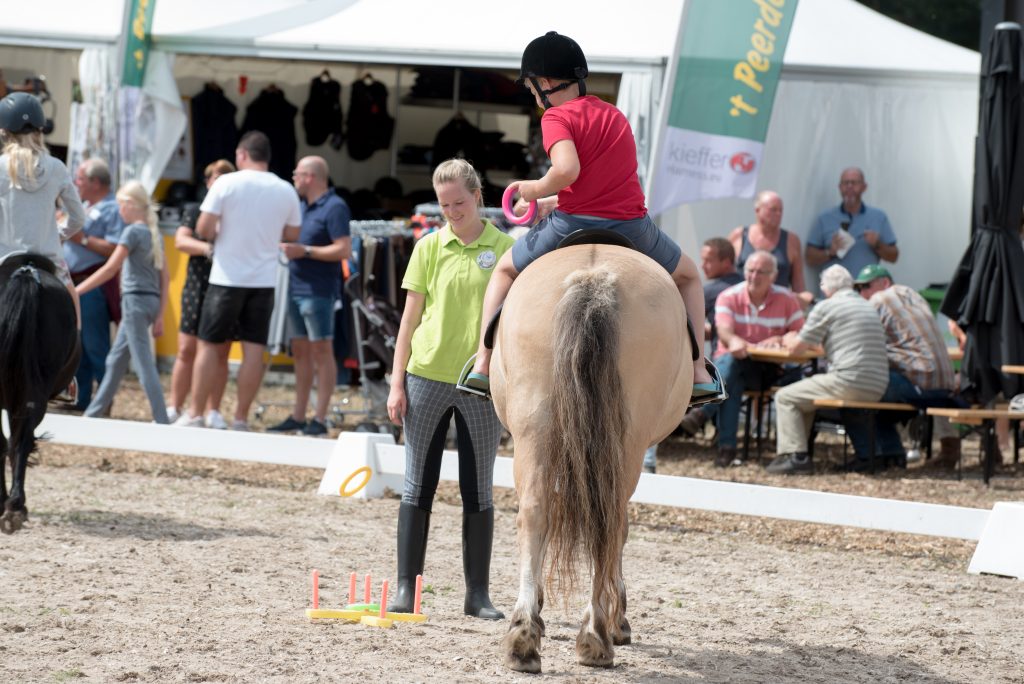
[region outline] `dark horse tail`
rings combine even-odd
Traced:
[[[40,279],[44,274],[32,266],[23,266],[13,272],[7,282],[0,286],[0,385],[7,410],[14,412],[25,412],[32,395],[32,388],[42,386],[48,379],[41,360],[40,347],[45,341],[37,339],[39,316],[38,310],[43,288]]]
[[[616,275],[599,269],[573,271],[566,279],[567,288],[555,311],[554,369],[552,393],[552,453],[546,458],[550,476],[544,478],[547,489],[544,496],[549,513],[550,578],[569,591],[575,587],[577,563],[584,558],[593,566],[595,585],[594,600],[598,606],[617,599],[618,558],[624,541],[626,513],[625,498],[619,494],[625,479],[621,471],[625,464],[623,441],[626,427],[626,410],[618,364],[619,342],[619,308]]]

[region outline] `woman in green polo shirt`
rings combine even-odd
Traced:
[[[463,560],[466,589],[464,613],[485,619],[501,619],[505,616],[493,607],[489,598],[489,571],[493,534],[492,482],[494,461],[502,429],[491,402],[455,390],[464,361],[476,350],[484,293],[496,263],[514,242],[478,213],[482,205],[481,180],[468,161],[453,158],[437,166],[432,183],[447,225],[422,239],[415,246],[402,285],[408,292],[396,345],[388,409],[391,420],[404,428],[406,447],[405,483],[399,512],[397,593],[391,605],[394,612],[412,612],[416,576],[423,571],[429,521],[448,429],[454,417],[458,438],[460,488],[463,504]]]

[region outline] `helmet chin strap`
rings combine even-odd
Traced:
[[[529,78],[532,85],[535,90],[541,98],[541,102],[545,110],[553,106],[548,98],[548,95],[564,90],[572,86],[574,82],[570,81],[566,81],[551,89],[545,90],[541,88],[537,77],[531,75]],[[579,79],[575,82],[579,87],[580,96],[586,95],[586,87],[583,79]]]

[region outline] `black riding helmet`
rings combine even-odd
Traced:
[[[589,72],[585,56],[579,45],[569,37],[551,31],[530,42],[524,51],[521,63],[520,82],[529,79],[534,88],[540,96],[545,109],[552,107],[547,95],[566,89],[574,82],[578,84],[581,96],[586,94],[585,79]],[[549,90],[542,90],[537,80],[540,77],[569,81]]]
[[[34,131],[44,131],[48,123],[39,99],[27,92],[14,92],[0,100],[0,128],[13,134],[17,134]]]

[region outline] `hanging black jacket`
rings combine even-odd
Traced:
[[[268,136],[271,146],[271,159],[269,165],[269,170],[290,183],[296,160],[297,144],[295,130],[295,119],[298,109],[286,100],[283,92],[274,87],[263,90],[247,109],[241,133],[253,130],[261,131]]]
[[[378,149],[389,149],[395,121],[387,112],[387,89],[381,82],[364,78],[356,81],[351,85],[350,104],[347,123],[347,138],[349,154],[353,160],[366,160]]]
[[[326,71],[310,81],[309,98],[302,111],[307,144],[311,146],[320,146],[330,137],[330,144],[335,150],[340,149],[343,142],[342,128],[343,114],[340,98],[341,86],[336,80],[331,79]]]
[[[217,159],[226,159],[234,163],[234,153],[239,137],[235,121],[237,107],[228,100],[220,88],[208,83],[202,91],[193,96],[190,103],[193,141],[193,153],[194,177],[197,182],[201,180],[206,166]]]

